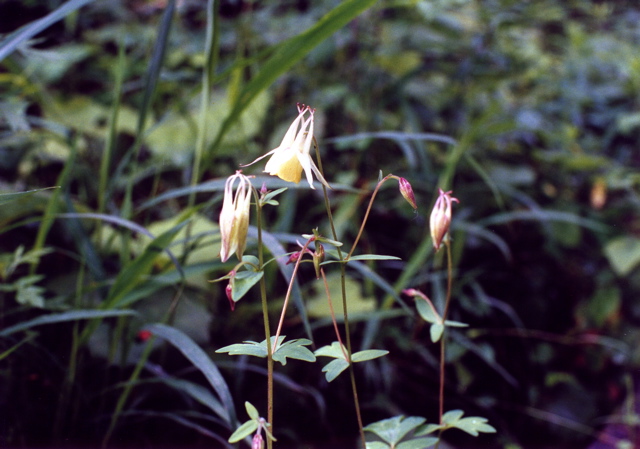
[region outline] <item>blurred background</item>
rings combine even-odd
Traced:
[[[576,0],[478,0],[282,1],[4,0],[0,1],[0,193],[57,187],[0,203],[0,441],[2,447],[221,447],[234,429],[212,410],[211,388],[200,371],[173,346],[157,340],[150,347],[143,326],[166,319],[210,355],[230,388],[240,422],[244,422],[244,400],[266,411],[265,359],[214,353],[225,345],[264,338],[258,289],[252,289],[231,311],[222,284],[206,282],[224,275],[235,265],[220,263],[217,223],[225,177],[278,145],[302,102],[316,108],[315,127],[339,240],[351,247],[380,173],[402,176],[412,184],[419,207],[415,213],[389,182],[377,196],[357,252],[398,256],[402,260],[361,262],[347,268],[354,349],[387,349],[389,356],[355,367],[365,424],[400,414],[438,420],[438,349],[403,288],[420,288],[441,308],[444,296],[447,264],[431,251],[427,219],[440,186],[457,196],[451,233],[455,274],[450,318],[470,324],[448,333],[446,408],[486,417],[498,432],[475,438],[454,431],[444,437],[453,447],[532,448],[636,447],[640,322],[640,5],[630,1]],[[282,448],[356,448],[357,427],[347,375],[327,384],[319,364],[294,360],[276,368],[275,434]],[[296,240],[316,229],[330,237],[322,194],[302,183],[279,195],[280,206],[265,209],[264,227],[274,237],[267,251],[296,251]],[[322,287],[310,265],[302,265],[295,299],[283,329],[289,338],[311,338],[314,349],[335,340]],[[171,249],[175,259],[145,251],[152,237],[171,230],[185,210],[191,213],[190,231],[180,230]],[[266,270],[270,310],[275,324],[288,284],[273,263]],[[243,170],[271,189],[288,185],[262,174],[263,161]],[[101,310],[92,320],[80,319],[80,310]],[[247,253],[256,254],[255,238],[250,238]]]

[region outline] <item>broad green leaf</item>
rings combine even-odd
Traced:
[[[438,438],[432,437],[425,437],[413,439],[399,443],[396,447],[398,449],[426,449],[433,446],[438,442]]]
[[[492,426],[487,423],[487,419],[480,417],[466,417],[457,421],[453,426],[473,436],[477,436],[481,433],[495,433],[496,429]]]
[[[326,372],[325,376],[327,381],[330,382],[343,372],[349,365],[347,361],[343,359],[337,359],[332,361],[323,367],[322,372]]]
[[[629,236],[622,236],[608,242],[604,249],[604,252],[615,272],[621,277],[628,275],[640,262],[640,238]]]
[[[422,298],[416,296],[415,301],[418,312],[423,319],[429,323],[435,323],[442,324],[442,319],[435,310],[432,303],[428,302]]]
[[[213,388],[224,406],[226,412],[226,416],[221,416],[228,424],[232,424],[236,422],[236,415],[233,400],[229,389],[219,370],[206,353],[190,338],[187,335],[175,328],[164,324],[153,324],[146,327],[152,334],[169,342],[177,349],[202,373]]]
[[[249,420],[241,425],[229,438],[228,440],[230,443],[234,443],[238,442],[254,433],[258,427],[258,423],[253,420]]]
[[[259,271],[259,272],[244,270],[246,271],[239,271],[236,275],[232,283],[232,298],[234,302],[238,302],[244,295],[246,295],[251,288],[260,281],[264,274],[264,271]]]
[[[306,339],[299,339],[285,342],[282,346],[278,347],[273,355],[273,360],[281,363],[283,366],[286,365],[286,357],[309,362],[316,362],[316,357],[309,349],[303,346],[310,345],[312,342]]]
[[[326,356],[344,360],[346,361],[345,356],[346,348],[338,342],[334,341],[331,345],[321,347],[313,353],[317,356]]]
[[[390,449],[390,447],[389,445],[382,442],[376,442],[378,441],[374,442],[367,442],[366,445],[366,449]]]
[[[405,417],[402,415],[383,420],[368,425],[363,429],[366,431],[372,432],[379,436],[382,439],[394,446],[398,444],[408,433],[414,430],[425,422],[427,419],[420,417]]]
[[[456,409],[455,410],[451,410],[446,412],[442,417],[442,423],[445,424],[452,425],[456,423],[464,414],[463,410]]]
[[[371,350],[366,350],[357,352],[352,355],[352,359],[353,363],[366,361],[381,357],[386,355],[390,352],[386,350],[369,349]]]
[[[249,417],[254,420],[259,420],[260,416],[258,411],[257,410],[250,402],[246,401],[245,402],[245,408]]]
[[[439,341],[442,335],[444,330],[444,326],[442,324],[436,323],[431,325],[430,330],[430,337],[433,343]]]
[[[304,347],[313,343],[309,340],[305,339],[299,339],[293,340],[283,343],[285,336],[278,337],[278,344],[273,354],[273,360],[285,365],[287,361],[286,359],[290,358],[313,362],[315,361],[315,357],[311,351]],[[232,355],[249,355],[263,358],[267,357],[267,352],[266,339],[261,342],[247,341],[241,344],[233,344],[219,349],[215,352],[220,353],[226,352]],[[272,345],[275,340],[275,335],[271,339]]]

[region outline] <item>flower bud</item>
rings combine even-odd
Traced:
[[[316,279],[320,279],[320,264],[324,261],[325,257],[325,251],[323,245],[316,241],[316,249],[313,255],[313,262],[316,274]]]
[[[451,208],[452,202],[459,202],[458,199],[451,197],[452,190],[445,192],[441,189],[439,189],[439,196],[433,208],[430,218],[430,228],[433,244],[436,251],[440,248],[442,242],[450,227],[452,213]]]
[[[400,192],[405,199],[407,200],[414,210],[417,210],[417,206],[412,188],[409,182],[405,178],[399,177],[399,184]]]
[[[230,305],[231,311],[234,311],[235,307],[235,302],[233,299],[233,291],[234,283],[236,272],[237,271],[233,270],[228,274],[229,278],[229,281],[225,289],[225,293],[229,301]]]
[[[251,193],[252,187],[248,177],[241,174],[241,171],[237,171],[235,175],[229,177],[225,184],[223,204],[219,220],[221,239],[221,244],[220,255],[222,262],[226,262],[229,258],[234,251],[240,261],[245,248],[249,223]],[[234,196],[233,190],[233,186],[236,180],[240,180]]]
[[[252,444],[251,449],[264,449],[264,442],[261,433],[256,433],[253,438],[252,440]]]

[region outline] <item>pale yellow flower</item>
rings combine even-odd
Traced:
[[[298,104],[298,115],[288,129],[280,145],[252,162],[244,166],[250,165],[266,157],[271,156],[265,167],[264,171],[281,179],[290,182],[299,183],[301,179],[303,170],[310,186],[313,190],[313,174],[323,184],[329,188],[329,185],[320,172],[310,156],[310,152],[313,141],[314,115],[315,110],[307,106]]]
[[[248,177],[237,171],[235,175],[230,176],[225,183],[223,204],[219,219],[219,223],[221,239],[221,244],[220,255],[222,262],[226,262],[234,251],[240,261],[241,260],[246,244],[250,213],[250,204],[252,189],[251,184]],[[233,186],[236,180],[240,180],[234,196],[233,190]]]

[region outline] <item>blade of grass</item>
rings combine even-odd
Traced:
[[[63,19],[70,14],[82,7],[94,1],[95,0],[70,0],[44,17],[26,25],[16,31],[3,40],[0,44],[0,62],[4,59],[23,43],[55,23]]]
[[[240,115],[251,103],[259,93],[268,88],[279,77],[291,68],[314,48],[367,9],[375,4],[377,0],[347,0],[342,2],[318,21],[314,26],[298,35],[280,44],[271,56],[263,65],[255,77],[245,85],[231,111],[225,119],[216,137],[208,149],[208,154],[212,160],[211,156],[215,153],[225,134]]]
[[[227,416],[223,417],[230,426],[235,426],[237,423],[236,413],[232,397],[229,389],[219,370],[206,353],[188,336],[176,328],[162,324],[153,324],[146,327],[152,334],[169,342],[185,356],[196,368],[200,370],[217,394],[225,408]]]

